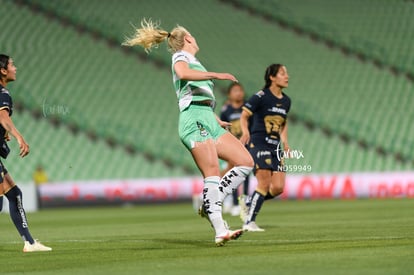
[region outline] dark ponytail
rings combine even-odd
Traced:
[[[272,65],[268,66],[265,72],[264,81],[265,79],[265,87],[264,85],[263,89],[269,88],[271,84],[270,76],[276,76],[279,70],[283,65],[281,64],[270,64]]]

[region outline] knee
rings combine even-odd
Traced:
[[[16,184],[15,186],[13,186],[10,190],[5,193],[5,196],[9,199],[13,198],[17,198],[19,195],[21,198],[22,194],[22,193],[20,189]]]
[[[207,177],[220,175],[220,170],[218,165],[210,164],[208,165],[201,167],[203,168],[199,167],[199,168],[204,178]]]
[[[257,191],[263,195],[266,195],[269,190],[270,186],[270,182],[260,181],[259,181],[257,185],[256,190]]]
[[[254,161],[251,155],[249,154],[251,153],[249,153],[245,155],[242,160],[239,161],[241,162],[240,166],[252,167],[253,169],[254,165]]]
[[[254,161],[251,155],[247,150],[248,149],[243,148],[243,150],[236,153],[237,154],[232,155],[230,159],[228,161],[234,166],[242,166],[254,168]]]
[[[283,193],[284,189],[284,184],[282,185],[273,185],[271,186],[269,192],[270,190],[270,192],[273,196],[277,196]]]
[[[253,159],[249,154],[249,158],[247,160],[247,165],[245,165],[253,168],[254,166],[254,160]]]
[[[284,189],[282,186],[282,188],[280,187],[276,188],[272,188],[270,191],[271,194],[276,197],[277,196],[283,193]]]

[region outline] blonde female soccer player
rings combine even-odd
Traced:
[[[125,41],[123,45],[131,46],[138,45],[143,47],[148,52],[163,41],[167,41],[169,50],[172,54],[172,74],[180,111],[179,118],[179,135],[182,142],[190,152],[204,178],[203,205],[200,214],[208,219],[215,231],[215,242],[217,246],[221,246],[231,239],[236,239],[244,232],[240,230],[233,231],[228,229],[222,217],[222,202],[225,196],[232,193],[252,170],[253,161],[249,153],[237,138],[222,128],[230,125],[218,118],[213,111],[215,101],[212,79],[238,81],[231,73],[208,72],[195,56],[199,50],[195,37],[182,26],[177,26],[169,32],[159,28],[159,25],[149,20],[144,19],[141,23],[141,28],[137,29],[135,35]],[[220,179],[220,174],[218,157],[236,165]]]
[[[5,159],[10,151],[7,145],[8,135],[9,134],[16,138],[20,148],[19,156],[24,157],[29,154],[29,146],[23,137],[14,125],[13,121],[11,119],[13,108],[12,99],[9,92],[6,87],[9,82],[16,80],[16,68],[12,60],[9,56],[0,53],[0,147],[0,156]],[[23,252],[51,251],[52,249],[33,239],[29,231],[28,224],[22,200],[22,193],[19,187],[14,182],[7,170],[0,160],[0,212],[3,204],[3,194],[9,201],[9,208],[10,216],[15,226],[22,238],[24,242]]]

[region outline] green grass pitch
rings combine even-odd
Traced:
[[[229,242],[223,247],[215,247],[213,240],[214,235],[206,220],[199,218],[194,212],[190,203],[117,207],[54,209],[28,214],[29,224],[33,235],[44,243],[53,247],[52,253],[22,253],[23,245],[7,213],[0,214],[0,274],[22,273],[32,274],[307,274],[414,274],[414,199],[379,200],[367,200],[279,201],[266,202],[256,222],[267,230],[262,233],[246,233],[238,240]],[[241,227],[238,217],[224,216],[232,228]]]

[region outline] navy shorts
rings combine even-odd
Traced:
[[[8,172],[7,169],[6,169],[0,159],[0,184],[3,183],[4,179],[4,174],[5,176]]]
[[[275,147],[271,146],[260,146],[252,146],[249,150],[255,163],[253,171],[255,175],[257,169],[263,169],[270,170],[273,172],[285,172],[284,165],[284,160],[279,151]]]

